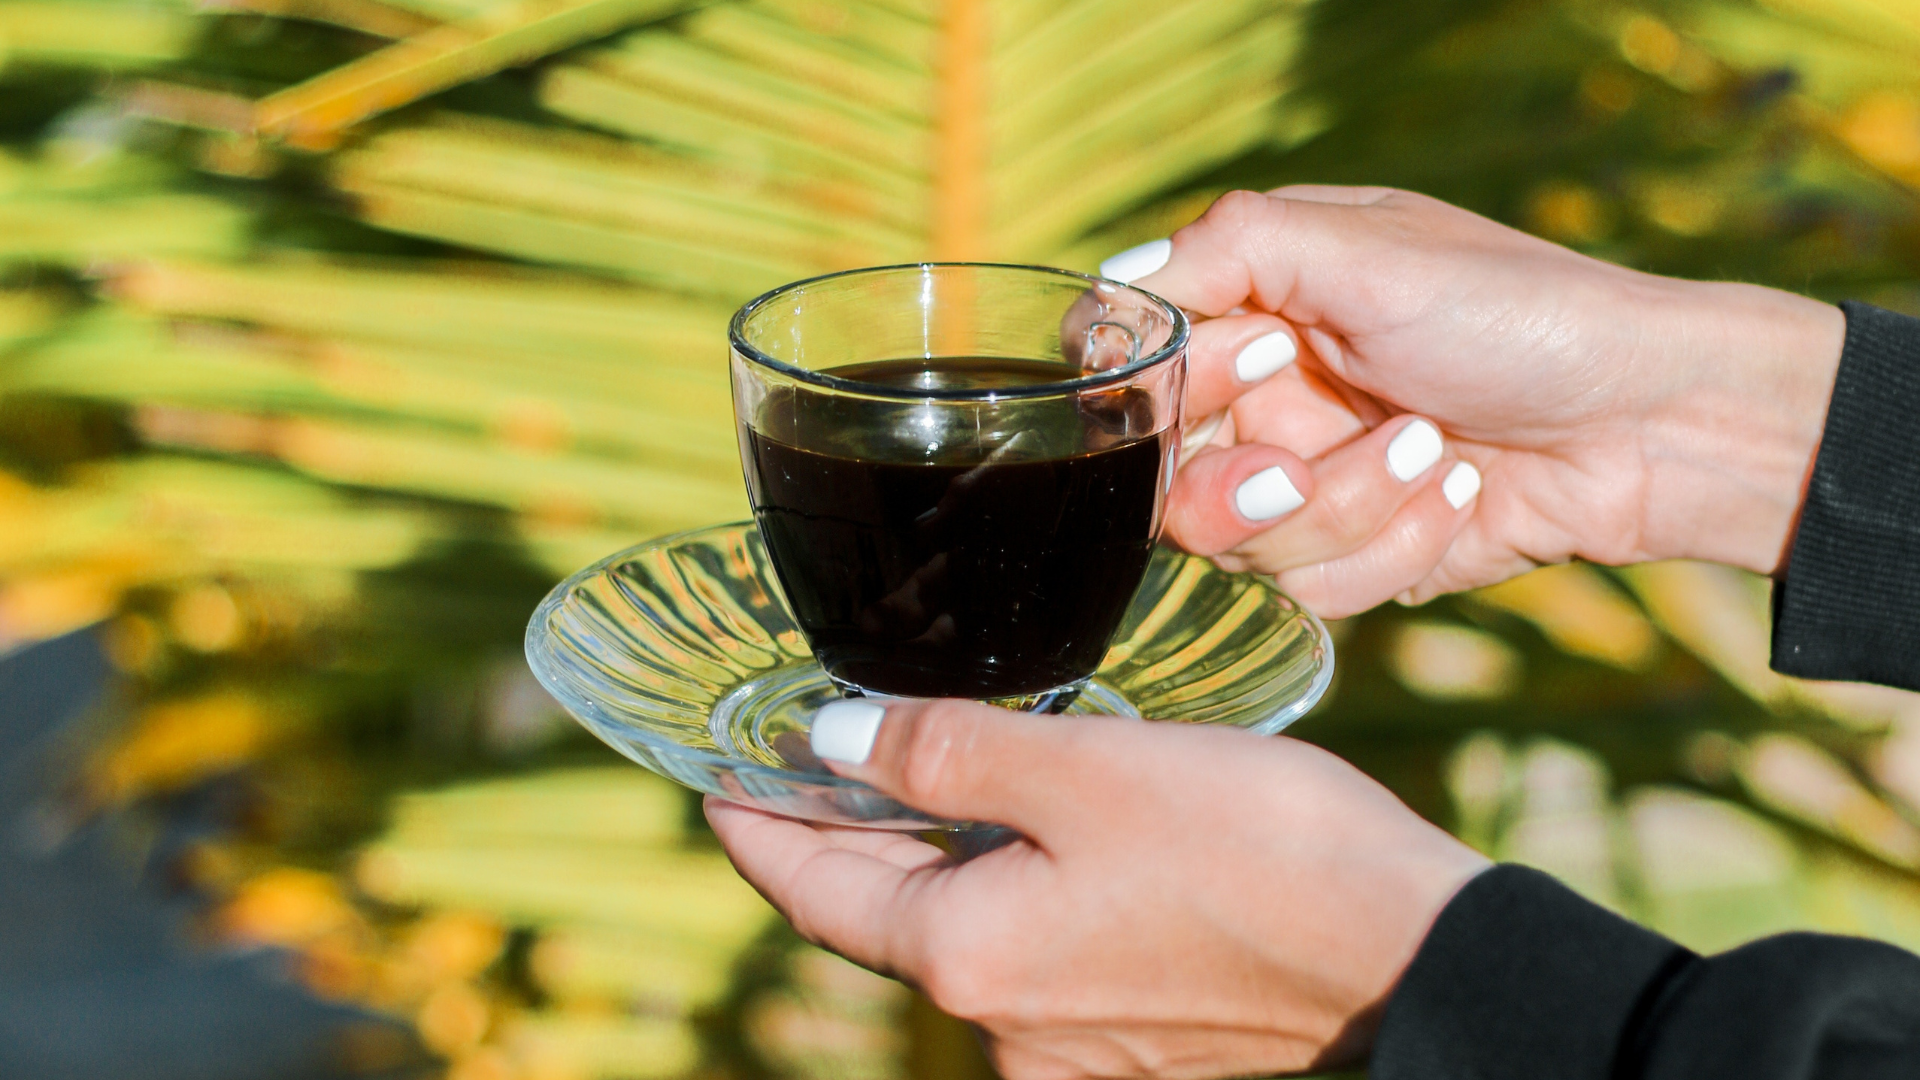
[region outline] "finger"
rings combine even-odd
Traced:
[[[911,834],[878,829],[834,826],[817,823],[805,823],[807,827],[834,846],[855,853],[873,857],[908,871],[945,864],[951,861],[951,857],[941,849]],[[764,811],[740,805],[710,794],[703,801],[703,807],[710,821],[715,813],[726,814],[739,809],[769,817],[779,817]]]
[[[1194,452],[1204,446],[1230,447],[1240,443],[1263,443],[1281,448],[1309,461],[1322,456],[1392,419],[1397,411],[1319,369],[1309,356],[1238,397],[1227,409],[1202,417],[1189,410],[1183,429],[1183,455],[1179,464],[1183,469]]]
[[[1476,501],[1474,513],[1432,573],[1399,598],[1411,603],[1423,603],[1436,596],[1497,583],[1538,568],[1542,564],[1516,550],[1511,542],[1512,526],[1502,518],[1513,512],[1511,492],[1496,491]],[[1498,484],[1496,466],[1485,470],[1489,489]]]
[[[814,825],[815,829],[830,843],[842,849],[876,858],[910,872],[923,869],[948,865],[954,860],[949,853],[913,835],[876,829]]]
[[[1445,452],[1444,439],[1431,421],[1404,415],[1313,463],[1314,495],[1301,510],[1235,548],[1253,564],[1271,573],[1327,561],[1357,550],[1383,529],[1402,507],[1419,496],[1433,482]]]
[[[1311,462],[1352,441],[1392,417],[1375,402],[1324,374],[1306,358],[1299,362],[1248,392],[1230,405],[1231,429],[1238,441],[1263,443],[1283,448]]]
[[[904,966],[898,943],[903,933],[909,934],[919,913],[912,903],[914,874],[886,860],[838,845],[816,827],[710,797],[704,805],[709,823],[739,874],[787,919],[802,936],[875,971],[896,972]]]
[[[1271,189],[1266,193],[1269,197],[1330,204],[1356,206],[1375,205],[1396,194],[1396,189],[1374,186],[1354,186],[1298,184]]]
[[[1324,618],[1344,618],[1402,594],[1429,577],[1447,555],[1449,547],[1471,519],[1481,477],[1472,464],[1455,461],[1442,477],[1424,485],[1418,495],[1399,509],[1390,522],[1361,547],[1336,559],[1280,572],[1276,579],[1281,589]]]
[[[1391,188],[1301,184],[1285,186],[1267,191],[1264,198],[1347,206],[1373,206],[1403,193]],[[1100,276],[1130,284],[1138,283],[1167,264],[1172,253],[1172,237],[1148,241],[1115,254],[1102,262],[1099,269]],[[1258,194],[1250,191],[1229,192],[1214,204],[1230,198],[1239,199]],[[1230,306],[1221,311],[1232,311]]]
[[[1349,302],[1353,267],[1366,264],[1381,206],[1391,206],[1401,192],[1356,197],[1352,202],[1330,202],[1317,187],[1313,191],[1324,198],[1294,198],[1249,192],[1226,192],[1196,221],[1168,238],[1134,248],[1102,263],[1102,273],[1131,282],[1201,315],[1223,315],[1238,306],[1281,314],[1301,325],[1315,323],[1329,302]]]
[[[1267,444],[1249,443],[1229,448],[1209,447],[1198,452],[1177,475],[1169,497],[1164,536],[1186,551],[1208,557],[1235,549],[1306,505],[1315,491],[1315,481],[1307,464],[1290,452]]]
[[[1249,314],[1204,321],[1192,327],[1186,408],[1189,421],[1211,416],[1294,364],[1300,352],[1296,335],[1281,319],[1267,314]]]
[[[838,773],[861,780],[911,807],[953,820],[989,822],[1013,827],[1043,849],[1062,826],[1087,811],[1071,794],[1069,779],[1081,767],[1081,740],[1101,734],[1101,717],[1064,718],[1018,713],[964,701],[879,702],[855,699],[830,703],[815,714],[810,735],[812,751]]]

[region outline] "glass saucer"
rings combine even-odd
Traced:
[[[632,760],[694,789],[793,818],[897,830],[971,830],[982,826],[926,816],[860,783],[831,775],[810,752],[806,725],[818,706],[838,697],[795,624],[753,523],[736,523],[687,532],[636,546],[580,571],[554,589],[535,611],[526,635],[527,658],[540,683],[594,734]],[[1333,645],[1319,620],[1259,577],[1222,572],[1207,560],[1159,548],[1111,649],[1091,683],[1066,713],[1141,716],[1166,721],[1236,725],[1264,734],[1276,733],[1308,711],[1324,693],[1333,673]]]

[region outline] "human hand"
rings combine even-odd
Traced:
[[[1105,718],[1033,716],[955,701],[892,704],[850,701],[829,705],[814,721],[813,747],[836,771],[937,816],[1007,824],[1022,837],[963,863],[910,835],[802,824],[709,797],[706,815],[739,871],[811,941],[922,989],[939,1008],[977,1024],[999,1072],[1010,1080],[1145,1077],[1185,1080],[1336,1067],[1364,1057],[1385,999],[1443,906],[1487,861],[1423,820],[1353,767],[1307,744],[1240,731]]]
[[[1109,260],[1116,272],[1202,316],[1193,333],[1188,417],[1228,412],[1212,444],[1186,461],[1169,505],[1168,538],[1229,567],[1277,574],[1282,587],[1324,616],[1345,616],[1395,596],[1415,602],[1577,557],[1613,565],[1671,557],[1704,558],[1771,573],[1780,567],[1820,435],[1846,328],[1838,308],[1774,289],[1659,278],[1589,258],[1424,196],[1378,188],[1290,187],[1268,194],[1233,192],[1171,238]]]

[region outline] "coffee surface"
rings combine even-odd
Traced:
[[[1037,413],[1047,431],[1019,429],[961,455],[942,445],[931,448],[926,460],[880,460],[791,445],[751,428],[744,432],[749,488],[760,530],[789,601],[820,662],[833,677],[875,692],[905,696],[999,697],[1040,692],[1084,678],[1097,668],[1146,568],[1159,529],[1173,434],[1169,431],[1122,439],[1139,404],[1122,391]],[[827,373],[900,387],[1009,386],[1061,381],[1078,370],[1040,361],[935,358],[856,365]],[[1034,461],[1018,449],[1026,445],[1070,450]],[[805,431],[809,425],[775,417],[774,430]],[[803,397],[773,407],[805,410]]]

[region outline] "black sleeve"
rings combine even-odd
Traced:
[[[1774,591],[1773,667],[1784,674],[1818,679],[1866,681],[1920,690],[1920,320],[1850,301],[1841,305],[1848,319],[1845,344],[1823,436],[1783,578]]]
[[[1471,881],[1443,911],[1388,1003],[1373,1053],[1370,1080],[1912,1080],[1920,1075],[1920,957],[1878,942],[1807,934],[1774,937],[1706,959],[1578,897],[1546,875],[1517,866],[1498,866]]]

